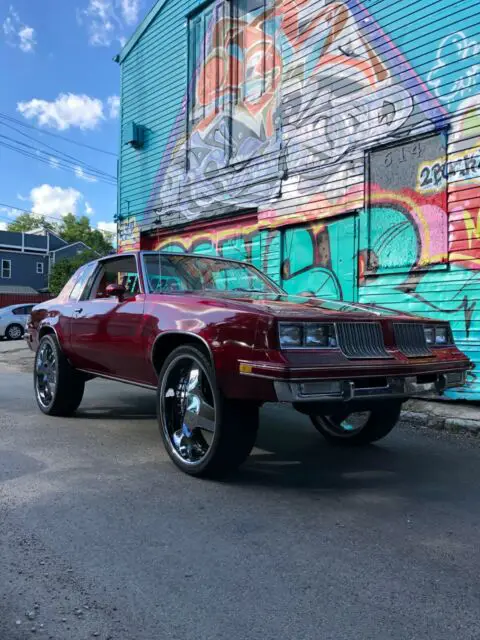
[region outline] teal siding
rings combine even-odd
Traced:
[[[383,2],[376,0],[341,0],[264,1],[214,0],[209,4],[195,0],[161,0],[122,54],[122,145],[119,182],[120,249],[137,246],[207,252],[253,261],[289,291],[377,304],[451,322],[456,342],[479,366],[480,362],[480,86],[479,78],[480,32],[477,2],[470,0],[451,1]],[[196,46],[194,55],[210,84],[197,118],[188,113],[187,96],[195,65],[189,55],[189,19],[193,12],[212,11],[216,18],[208,28],[216,43],[205,58]],[[147,128],[144,149],[135,150],[125,145],[123,134],[132,121]],[[480,383],[474,371],[461,397],[480,399]]]
[[[179,118],[179,110],[184,97],[187,80],[187,42],[186,15],[202,2],[195,0],[168,0],[122,65],[122,130],[119,201],[119,213],[123,217],[143,211],[148,205],[151,190],[169,139],[185,135],[185,119]],[[137,150],[126,146],[124,140],[125,127],[132,121],[144,126],[146,131],[144,148]]]

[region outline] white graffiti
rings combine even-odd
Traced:
[[[447,103],[452,103],[465,98],[473,93],[478,83],[478,75],[480,71],[480,42],[467,36],[466,32],[460,31],[445,37],[441,42],[437,51],[435,64],[427,78],[428,84],[437,98]]]

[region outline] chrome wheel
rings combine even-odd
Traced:
[[[369,411],[362,411],[360,412],[354,412],[347,414],[339,414],[319,416],[317,418],[324,430],[330,435],[334,437],[347,439],[357,436],[366,426],[370,418],[371,412]]]
[[[160,404],[159,408],[162,415],[162,423],[165,438],[173,454],[184,463],[191,465],[198,465],[205,459],[211,447],[214,438],[216,426],[216,414],[215,399],[209,375],[201,362],[192,355],[180,355],[169,364],[164,374],[160,390]]]
[[[7,338],[11,340],[17,340],[21,338],[23,334],[21,327],[18,325],[13,325],[7,329]]]
[[[57,385],[57,358],[54,349],[49,341],[45,341],[40,345],[36,356],[35,369],[35,388],[38,401],[43,407],[48,408],[52,403],[55,397],[55,393]]]

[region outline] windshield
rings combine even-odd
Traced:
[[[143,255],[148,284],[151,292],[220,291],[232,291],[282,294],[283,292],[278,288],[265,276],[255,268],[248,264],[200,256],[170,254],[151,253]]]

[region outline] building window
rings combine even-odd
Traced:
[[[36,273],[39,274],[44,274],[44,263],[42,262],[37,262],[36,265]]]
[[[192,135],[203,135],[212,122],[216,121],[215,131],[210,135],[215,148],[217,163],[225,165],[236,158],[239,145],[232,121],[243,120],[240,113],[246,109],[254,119],[259,117],[260,107],[265,93],[273,88],[275,72],[275,52],[273,28],[268,22],[274,15],[273,0],[225,0],[221,2],[213,2],[189,19],[188,117],[187,128],[189,140],[187,151],[187,169],[195,169],[202,156],[201,148],[205,146],[191,139]],[[219,114],[225,116],[216,120]]]
[[[11,260],[2,259],[1,264],[0,277],[4,279],[10,279],[11,277]]]
[[[367,152],[368,180],[366,187],[368,210],[366,229],[366,271],[370,274],[393,272],[403,273],[428,268],[434,265],[438,268],[446,268],[448,260],[448,221],[447,182],[452,179],[451,168],[447,162],[447,140],[444,132],[418,137],[411,137],[392,144],[380,146]]]

